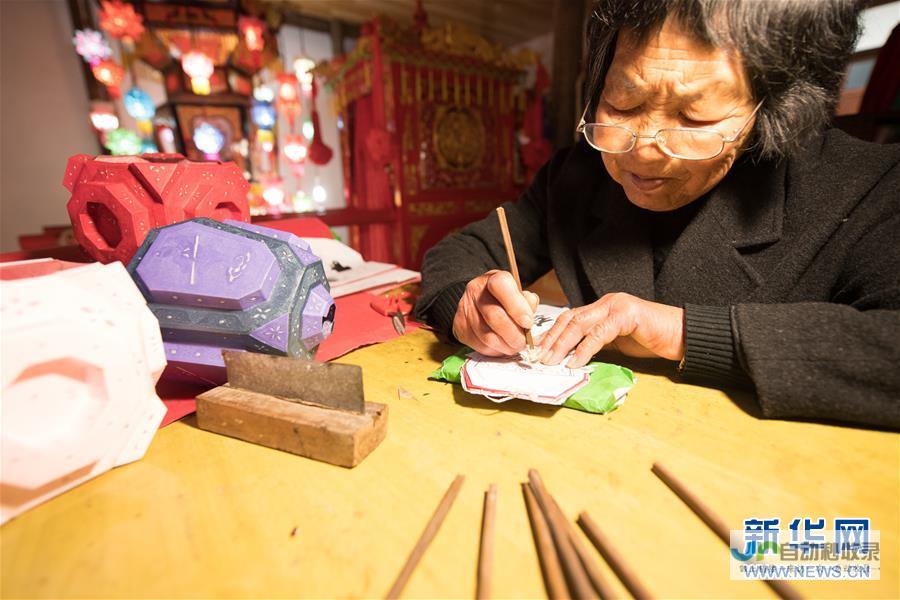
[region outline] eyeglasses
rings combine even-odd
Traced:
[[[583,133],[588,144],[599,151],[612,154],[627,153],[635,147],[638,139],[653,139],[662,152],[673,158],[689,160],[705,160],[714,158],[722,153],[726,144],[735,142],[764,102],[760,101],[742,125],[727,139],[722,133],[711,129],[669,128],[661,129],[652,135],[639,135],[627,126],[602,123],[585,123],[586,109],[575,132]]]

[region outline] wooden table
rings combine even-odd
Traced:
[[[730,581],[727,548],[649,471],[653,461],[663,461],[738,530],[748,517],[781,516],[784,528],[793,516],[826,517],[871,517],[873,529],[881,530],[881,580],[870,582],[799,582],[796,587],[808,597],[900,597],[898,542],[900,502],[900,436],[892,433],[812,423],[761,420],[751,414],[753,399],[673,382],[666,374],[672,367],[651,363],[636,364],[639,380],[625,405],[607,417],[516,402],[500,406],[469,396],[449,384],[427,381],[426,376],[452,350],[421,330],[388,343],[356,351],[339,361],[363,366],[367,399],[390,404],[388,439],[355,470],[343,469],[198,430],[192,417],[160,430],[144,460],[111,471],[11,521],[0,529],[2,597],[380,597],[385,594],[447,487],[457,473],[466,474],[466,484],[439,533],[406,588],[405,597],[473,597],[483,493],[492,481],[499,487],[494,592],[501,597],[542,597],[544,590],[519,485],[534,466],[569,517],[586,508],[658,597],[772,597],[764,583]],[[398,397],[398,385],[416,397]]]

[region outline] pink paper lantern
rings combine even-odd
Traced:
[[[0,265],[0,330],[2,334],[2,394],[0,398],[3,426],[0,430],[1,483],[5,492],[0,499],[0,523],[110,469],[140,459],[145,453],[166,411],[154,388],[166,364],[158,323],[121,263],[84,265],[44,259]]]

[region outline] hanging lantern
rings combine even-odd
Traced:
[[[181,59],[182,69],[190,78],[193,93],[199,95],[208,95],[210,92],[210,78],[214,71],[214,65],[212,59],[207,55],[201,52],[195,51],[191,51],[184,54]]]
[[[278,95],[281,102],[287,105],[293,105],[295,104],[299,106],[298,81],[296,76],[288,73],[283,73],[278,76]]]
[[[264,36],[265,24],[259,19],[252,17],[240,17],[238,20],[238,28],[241,35],[248,50],[255,52],[263,50],[265,43]]]
[[[110,95],[116,98],[120,97],[121,93],[118,87],[125,75],[124,70],[119,64],[111,60],[106,59],[98,62],[92,66],[92,72],[96,79],[107,87]]]
[[[119,128],[119,120],[114,111],[110,103],[93,103],[90,115],[91,125],[99,132],[107,132]]]
[[[311,70],[315,67],[315,62],[308,58],[304,57],[300,57],[295,60],[293,64],[295,74],[298,80],[305,90],[311,89],[313,77]]]
[[[104,59],[109,58],[112,54],[112,50],[100,32],[88,28],[83,30],[76,30],[73,40],[76,51],[84,60],[90,64],[94,64]]]
[[[121,128],[107,132],[104,142],[104,146],[114,155],[138,155],[141,151],[142,141],[138,134],[130,130]]]
[[[290,162],[297,164],[303,163],[306,158],[308,151],[308,147],[304,144],[301,136],[293,135],[289,135],[285,138],[285,142],[283,148],[283,152]]]
[[[225,142],[225,136],[218,128],[207,122],[203,122],[194,129],[192,138],[196,148],[205,154],[208,159],[216,159],[224,146]]]
[[[275,96],[274,91],[270,87],[264,86],[259,86],[253,89],[253,97],[258,101],[268,103],[273,103]]]
[[[143,121],[151,119],[155,116],[156,110],[155,104],[148,93],[139,87],[132,87],[124,96],[123,101],[126,112],[135,119],[139,121]]]
[[[136,13],[132,5],[116,0],[101,0],[101,8],[99,12],[100,27],[113,38],[133,41],[139,39],[144,31],[144,27],[142,23],[143,18]]]
[[[251,110],[251,117],[255,125],[261,129],[271,130],[274,126],[276,121],[276,111],[273,105],[269,102],[262,102],[255,100],[252,105]]]

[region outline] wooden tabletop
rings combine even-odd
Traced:
[[[451,481],[460,473],[467,477],[459,497],[405,590],[405,597],[474,597],[483,494],[491,482],[498,485],[493,591],[497,597],[543,597],[544,590],[519,484],[535,466],[569,518],[586,509],[657,597],[773,597],[764,583],[730,581],[727,548],[650,470],[653,461],[662,461],[737,530],[745,518],[779,516],[785,526],[794,517],[866,517],[881,531],[881,580],[868,582],[798,582],[795,587],[807,597],[900,598],[898,539],[900,519],[900,435],[817,423],[760,420],[755,414],[753,398],[678,383],[669,377],[671,366],[653,362],[633,363],[639,378],[625,405],[607,417],[515,401],[501,406],[466,394],[456,387],[425,378],[452,350],[426,331],[417,331],[388,343],[359,350],[338,361],[363,366],[367,400],[390,404],[388,437],[358,468],[348,470],[198,430],[193,416],[160,430],[144,459],[104,474],[0,527],[2,597],[383,597]],[[615,580],[603,561],[600,569]]]

